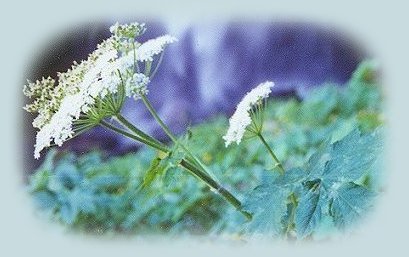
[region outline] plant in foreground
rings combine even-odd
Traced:
[[[200,161],[169,129],[160,118],[147,98],[148,84],[157,71],[163,56],[164,48],[177,40],[173,36],[166,35],[141,43],[136,40],[146,29],[144,24],[135,23],[124,25],[117,24],[109,28],[113,35],[102,42],[93,53],[89,55],[88,59],[79,63],[74,63],[71,69],[63,73],[58,73],[58,83],[50,77],[34,82],[30,82],[24,88],[24,94],[35,100],[24,108],[28,111],[38,114],[32,125],[39,129],[37,133],[34,156],[39,159],[41,150],[54,144],[60,146],[67,140],[93,127],[99,125],[156,149],[164,156],[172,155],[173,150],[161,142],[140,130],[120,114],[126,97],[132,97],[136,100],[141,99],[149,111],[177,148],[183,149],[183,156],[176,160],[177,164],[205,183],[214,191],[220,194],[231,204],[249,219],[250,215],[242,210],[240,201],[221,185]]]

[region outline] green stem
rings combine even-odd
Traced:
[[[137,73],[140,73],[140,69],[136,59],[136,51],[135,42],[132,42],[133,50],[134,66],[134,71],[136,70]]]
[[[163,143],[150,136],[142,131],[136,127],[120,114],[118,113],[115,117],[120,124],[127,128],[131,131],[136,134],[140,137],[145,138],[143,139],[149,140],[153,143],[165,147]]]
[[[164,54],[165,51],[162,51],[160,55],[159,59],[156,65],[154,70],[153,71],[150,75],[150,77],[149,75],[150,81],[152,81],[158,70],[160,65],[162,62]]]
[[[211,188],[216,191],[248,219],[251,219],[251,215],[243,210],[241,202],[215,180],[198,168],[188,160],[183,159],[179,164],[184,168],[190,173],[202,181],[206,184]],[[169,154],[170,150],[160,142],[141,131],[135,127],[130,123],[123,117],[119,115],[121,118],[119,119],[124,126],[127,125],[126,127],[132,131],[137,131],[146,137],[145,139],[139,135],[135,135],[116,127],[109,123],[101,120],[101,125],[107,128],[116,132],[132,139],[143,143],[153,148]]]
[[[151,61],[147,61],[146,63],[145,61],[145,66],[144,75],[148,77],[149,77],[150,71],[151,71],[152,63]]]
[[[175,144],[180,146],[190,158],[194,161],[196,165],[202,169],[202,171],[206,173],[210,176],[212,176],[211,175],[206,169],[202,163],[191,153],[189,149],[182,144],[173,134],[167,126],[162,120],[156,112],[155,110],[145,95],[141,95],[141,98],[147,108],[151,114],[159,124],[163,130],[169,137],[173,142]]]
[[[144,103],[152,115],[159,124],[164,131],[170,138],[173,142],[177,144],[178,142],[177,138],[175,137],[166,125],[161,119],[156,112],[153,107],[148,100],[145,95],[141,95],[141,98]]]
[[[276,156],[269,145],[268,144],[264,138],[261,133],[258,133],[257,135],[265,146],[275,162],[276,162],[276,164],[279,168],[280,169],[280,173],[283,174],[285,173],[285,171],[281,163]]]
[[[165,153],[169,153],[169,149],[166,147],[162,145],[156,144],[149,140],[144,139],[139,136],[135,135],[123,130],[116,127],[109,123],[102,120],[100,123],[103,126],[118,133],[135,140],[145,144],[151,147],[161,151]]]
[[[252,220],[252,215],[242,209],[242,205],[240,201],[226,189],[213,179],[205,173],[204,173],[196,167],[190,163],[184,160],[182,160],[180,164],[183,167],[192,173],[197,177],[204,182],[210,187],[220,194],[224,199],[236,208],[236,210],[243,214],[248,220]]]
[[[120,114],[118,112],[115,117],[120,124],[134,133],[140,137],[152,142],[152,144],[156,144],[165,147],[165,146],[163,143],[148,135],[142,131],[140,130],[131,123],[124,117]],[[196,161],[197,160],[192,160],[192,159],[189,155],[188,157],[188,161],[195,163],[197,165],[198,165]],[[170,151],[169,149],[168,153]]]

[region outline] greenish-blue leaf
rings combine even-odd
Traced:
[[[319,226],[322,218],[323,217],[322,212],[323,205],[325,204],[325,192],[320,188],[314,190],[305,190],[301,196],[296,210],[295,221],[295,225],[298,238],[304,238],[309,235],[313,232],[315,228]]]
[[[264,184],[259,186],[254,189],[244,203],[243,209],[253,214],[253,217],[247,228],[248,232],[252,233],[263,234],[278,235],[282,230],[282,226],[281,221],[286,214],[287,208],[287,199],[290,193],[289,189],[285,187],[279,187],[279,186],[271,184]]]
[[[381,151],[382,144],[380,131],[377,131],[371,134],[363,135],[356,129],[349,134],[342,140],[335,142],[332,146],[331,152],[330,154],[331,158],[325,166],[325,170],[323,176],[325,181],[354,181],[360,178],[372,168]]]
[[[353,183],[348,183],[341,185],[339,188],[335,188],[331,191],[329,196],[333,199],[332,202],[330,211],[334,219],[335,225],[340,228],[343,228],[348,225],[352,224],[358,220],[371,207],[375,194],[371,191],[364,187]]]

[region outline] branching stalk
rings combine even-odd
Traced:
[[[145,95],[141,95],[141,98],[147,108],[151,114],[158,123],[163,130],[173,142],[174,144],[179,145],[192,160],[201,170],[211,176],[211,175],[204,166],[197,158],[197,157],[192,154],[189,149],[182,144],[173,134],[167,126],[162,120],[157,113]]]
[[[248,219],[252,218],[250,214],[242,210],[242,205],[240,201],[226,189],[210,176],[199,168],[193,163],[187,159],[183,159],[179,164],[190,173],[202,181],[216,192],[220,194],[224,199],[232,205]],[[133,132],[137,134],[137,135],[130,133],[115,126],[105,121],[101,121],[101,125],[108,129],[132,139],[143,143],[155,149],[168,154],[171,150],[160,142],[141,131],[134,126],[121,115],[117,115],[118,120],[127,128]]]
[[[141,137],[130,133],[126,131],[116,127],[109,123],[105,121],[101,121],[100,124],[105,127],[115,132],[127,137],[145,144],[151,147],[161,151],[165,153],[168,153],[169,151],[170,150],[166,147],[162,145],[153,143],[152,141],[148,140],[145,139]]]

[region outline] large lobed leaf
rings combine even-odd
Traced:
[[[359,179],[374,171],[375,165],[379,162],[381,147],[381,134],[379,130],[369,134],[361,134],[358,130],[354,130],[341,140],[334,143],[327,142],[317,153],[313,155],[303,169],[293,169],[288,171],[283,175],[269,175],[260,186],[256,187],[248,196],[245,206],[246,210],[253,213],[253,219],[248,226],[248,232],[252,233],[256,232],[271,235],[277,235],[284,232],[288,233],[288,228],[294,223],[297,237],[304,238],[314,233],[318,228],[322,226],[322,222],[330,217],[337,228],[344,228],[358,220],[371,206],[376,192],[362,185],[357,184]],[[296,206],[287,200],[293,192],[297,196]],[[295,216],[293,221],[291,213],[295,209]]]
[[[381,134],[379,130],[369,135],[362,135],[358,130],[354,130],[342,140],[334,143],[331,148],[329,154],[332,158],[326,163],[322,174],[324,181],[330,183],[350,181],[354,181],[362,177],[366,172],[370,171],[375,161],[379,156],[382,148]]]
[[[248,199],[244,204],[244,209],[253,214],[252,222],[247,226],[247,231],[251,233],[262,234],[269,234],[278,235],[281,231],[281,221],[287,210],[287,205],[286,201],[290,191],[288,188],[278,186],[270,184],[264,184],[256,187],[250,195]]]
[[[278,175],[278,173],[270,173],[273,171],[264,171],[266,172],[271,172],[263,176],[263,183],[255,188],[247,197],[244,203],[243,208],[253,215],[251,222],[247,226],[246,231],[253,234],[266,234],[279,235],[283,229],[282,224],[283,218],[287,212],[287,200],[297,184],[299,182],[305,177],[305,172],[302,170],[297,168],[287,172],[283,175]]]
[[[309,175],[304,183],[304,185],[317,181],[315,186],[320,188],[319,193],[312,198],[309,193],[300,195],[300,203],[297,210],[296,221],[296,228],[298,236],[302,238],[312,233],[320,224],[321,220],[324,215],[331,215],[335,225],[340,228],[355,222],[368,210],[372,203],[375,192],[361,185],[355,184],[359,179],[371,173],[376,169],[375,164],[378,164],[382,148],[382,142],[380,129],[370,134],[361,134],[358,130],[354,130],[341,140],[323,147],[321,151],[312,156],[307,166],[311,169]],[[314,212],[307,212],[314,209]],[[300,208],[307,210],[300,210]]]

